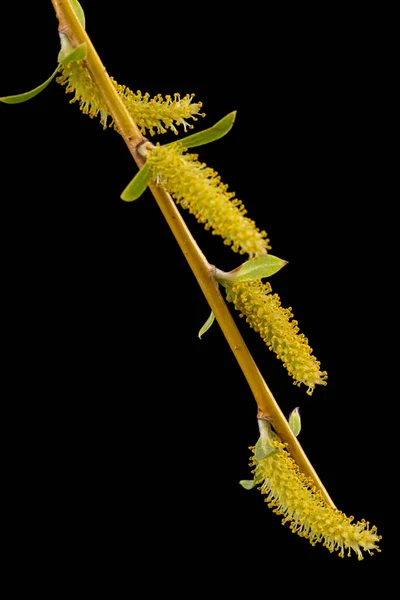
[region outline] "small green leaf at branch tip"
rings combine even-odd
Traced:
[[[257,442],[255,446],[255,454],[254,454],[256,461],[260,461],[277,453],[278,451],[274,446],[263,443],[263,440],[260,438]]]
[[[211,327],[214,322],[215,318],[215,316],[213,312],[212,311],[209,317],[203,326],[200,330],[198,334],[198,336],[201,340],[202,339],[202,335],[204,335]]]
[[[85,15],[82,7],[78,1],[79,0],[71,0],[71,3],[83,28],[85,29]]]
[[[298,436],[301,430],[301,419],[300,414],[298,406],[296,409],[294,409],[290,415],[289,420],[289,425],[292,431],[296,437]]]
[[[228,273],[217,271],[216,277],[217,281],[223,283],[224,281],[230,283],[236,282],[251,281],[264,278],[269,277],[275,274],[289,263],[284,260],[269,254],[257,257],[245,262],[239,267]]]
[[[255,481],[253,480],[241,480],[239,483],[244,489],[249,490],[253,489],[256,485]]]
[[[123,201],[130,202],[136,200],[143,194],[147,187],[151,179],[151,175],[148,164],[147,162],[139,171],[136,175],[124,190],[120,196]]]
[[[231,129],[234,123],[236,116],[236,110],[227,115],[210,128],[171,143],[166,145],[179,145],[187,149],[189,148],[196,147],[210,143],[219,139],[226,135]]]
[[[73,62],[86,59],[87,54],[87,46],[85,42],[75,48],[69,53],[67,55],[63,55],[63,49],[61,49],[58,55],[58,60],[61,64],[66,65],[71,62]]]
[[[45,89],[50,83],[53,79],[57,73],[59,68],[58,65],[56,69],[53,73],[46,81],[37,87],[27,92],[21,94],[3,97],[0,98],[0,101],[7,104],[16,104],[25,102],[29,100],[37,95]]]

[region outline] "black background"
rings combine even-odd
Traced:
[[[389,411],[386,358],[376,353],[382,330],[387,329],[390,310],[377,292],[382,281],[370,254],[381,223],[370,203],[376,204],[374,175],[361,160],[363,141],[357,134],[360,116],[352,90],[355,79],[341,73],[341,34],[331,30],[327,16],[321,15],[317,28],[306,14],[267,15],[261,24],[237,21],[232,28],[213,17],[196,30],[193,20],[178,11],[182,21],[149,9],[134,22],[124,17],[124,2],[118,1],[108,11],[86,1],[87,29],[110,74],[133,89],[152,93],[194,93],[207,114],[196,127],[207,127],[232,110],[238,110],[235,127],[225,139],[201,149],[200,158],[218,171],[272,240],[272,253],[290,262],[271,282],[285,306],[291,306],[329,378],[328,387],[317,389],[311,399],[292,384],[283,367],[253,332],[237,321],[258,365],[285,414],[300,405],[303,422],[302,445],[338,507],[357,519],[366,518],[384,534],[383,552],[358,564],[355,558],[342,560],[294,535],[272,514],[257,491],[245,492],[237,482],[250,477],[248,447],[257,440],[256,404],[217,324],[199,341],[197,334],[210,310],[181,252],[150,193],[130,205],[118,197],[137,169],[118,134],[83,116],[55,82],[31,102],[17,106],[0,105],[2,148],[2,234],[4,391],[2,422],[5,444],[7,520],[16,532],[10,561],[28,559],[40,544],[43,560],[72,543],[74,551],[69,564],[73,574],[95,555],[125,572],[168,569],[165,585],[178,585],[182,573],[221,585],[235,576],[252,584],[255,574],[284,566],[324,564],[333,572],[376,573],[390,557],[384,511],[386,493],[380,411]],[[27,6],[22,19],[16,6],[7,6],[0,96],[33,88],[54,70],[58,49],[57,22],[50,2]],[[209,261],[226,271],[242,260],[185,213],[184,218]]]

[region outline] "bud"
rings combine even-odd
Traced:
[[[270,423],[264,419],[258,419],[259,430],[260,432],[260,437],[255,446],[255,458],[259,461],[269,457],[276,453],[277,451],[273,443],[273,438],[274,434],[272,432]]]
[[[244,489],[249,490],[253,489],[254,488],[256,484],[254,480],[241,480],[239,483]]]
[[[292,431],[296,437],[298,436],[301,430],[301,418],[300,416],[299,407],[298,407],[294,409],[290,415],[289,420],[289,424]]]

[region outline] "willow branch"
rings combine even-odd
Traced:
[[[251,389],[258,406],[258,417],[268,419],[273,425],[281,440],[287,444],[290,453],[304,474],[312,479],[328,504],[335,509],[334,504],[288,423],[253,359],[218,288],[214,275],[214,269],[208,262],[187,227],[171,196],[161,187],[152,184],[150,189],[169,226],[189,264],[211,309],[214,313],[217,321]],[[90,39],[80,23],[69,0],[52,0],[59,22],[59,31],[67,35],[74,46],[85,42],[87,46],[87,55],[85,64],[94,80],[120,133],[139,168],[143,165],[143,159],[137,151],[137,147],[144,139],[134,121],[122,102],[103,65]]]
[[[115,122],[117,128],[140,167],[143,163],[142,159],[136,152],[136,147],[145,139],[140,132],[135,122],[121,101],[117,91],[108,74],[88,35],[82,26],[69,0],[52,0],[59,23],[59,32],[66,34],[73,46],[77,46],[86,42],[87,51],[86,66],[91,74],[107,107]]]

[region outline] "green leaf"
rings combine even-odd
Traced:
[[[85,42],[84,43],[74,48],[69,52],[65,55],[65,47],[61,49],[58,55],[58,61],[64,65],[66,65],[71,62],[74,62],[80,60],[84,60],[87,55],[87,46]]]
[[[83,28],[85,29],[85,16],[82,7],[78,1],[79,0],[71,0],[71,3],[74,9]]]
[[[136,175],[124,190],[120,196],[122,200],[129,202],[136,200],[141,196],[147,187],[150,181],[151,177],[151,173],[149,169],[148,163],[146,163],[139,171]]]
[[[7,104],[16,104],[25,102],[36,96],[46,88],[55,76],[58,70],[58,65],[57,68],[51,76],[43,83],[39,86],[25,93],[4,97],[0,97],[0,101]],[[86,48],[86,44],[82,44],[73,50],[72,52],[67,55],[63,56],[63,48],[58,55],[58,61],[65,63],[65,61],[72,62],[78,60],[83,60],[86,56],[87,49]],[[78,0],[71,0],[71,3],[83,28],[85,29],[85,15],[82,7]]]
[[[56,69],[53,73],[46,81],[37,87],[27,92],[21,94],[4,97],[0,97],[0,101],[7,104],[15,104],[22,103],[29,100],[37,95],[41,92],[48,86],[55,76],[59,68],[58,65]]]
[[[294,409],[290,415],[289,420],[289,425],[292,431],[296,437],[298,436],[301,430],[301,419],[300,414],[298,406],[296,409]]]
[[[226,283],[248,281],[269,277],[273,275],[283,268],[288,262],[269,254],[266,255],[254,258],[244,263],[233,271],[227,273],[217,270],[216,275],[216,279],[221,283]]]
[[[198,334],[198,337],[201,339],[204,334],[210,329],[215,319],[215,316],[213,312],[212,311],[209,317],[203,326],[200,330]]]
[[[277,453],[278,451],[276,448],[267,444],[260,438],[257,442],[255,446],[255,458],[258,462]]]
[[[174,145],[178,144],[182,146],[186,149],[199,146],[204,145],[217,140],[226,135],[231,129],[236,117],[236,110],[227,115],[213,126],[212,127],[195,134],[186,137],[166,145]]]
[[[255,481],[253,480],[241,480],[239,483],[244,489],[249,490],[253,489],[256,485]]]

